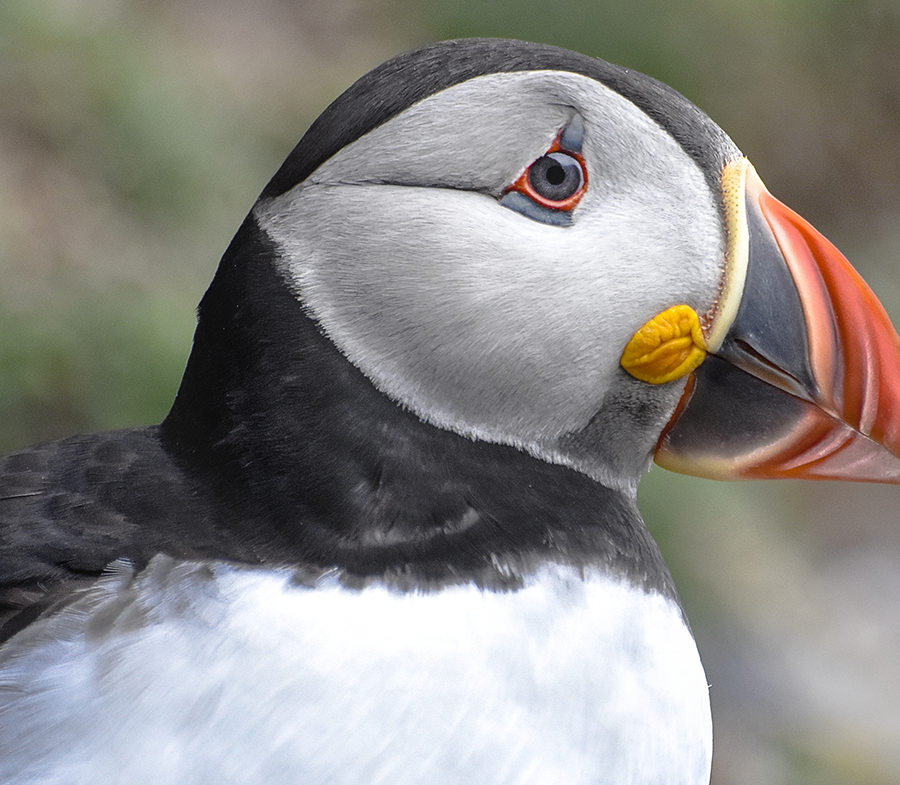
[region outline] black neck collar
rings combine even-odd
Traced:
[[[527,571],[549,561],[605,570],[674,597],[670,576],[631,499],[570,469],[545,463],[510,447],[479,442],[430,426],[383,395],[322,335],[275,269],[276,250],[251,216],[235,236],[200,307],[194,346],[174,407],[161,427],[163,447],[209,499],[216,523],[252,545],[259,560],[308,565],[314,569],[341,568],[347,576],[387,578],[417,585],[469,579],[487,585],[515,585]]]

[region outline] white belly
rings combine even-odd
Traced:
[[[176,564],[160,557],[134,581],[129,574],[113,575],[66,612],[23,631],[0,652],[0,783],[86,783],[358,785],[706,785],[710,774],[711,728],[706,681],[693,640],[673,602],[604,576],[579,577],[570,569],[547,568],[519,591],[497,594],[462,585],[430,593],[401,593],[377,586],[353,591],[326,579],[314,589],[292,585],[287,571]]]

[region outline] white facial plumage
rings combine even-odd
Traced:
[[[648,462],[657,433],[676,405],[683,383],[673,381],[665,394],[655,390],[652,423],[643,415],[624,437],[645,446],[645,454],[636,466],[610,466],[601,449],[589,457],[565,445],[608,405],[640,408],[646,385],[630,378],[618,365],[623,348],[640,325],[673,304],[686,303],[702,314],[714,306],[723,275],[724,237],[720,207],[698,165],[663,128],[625,98],[595,80],[573,73],[534,71],[484,75],[431,95],[345,147],[290,192],[258,203],[253,214],[279,249],[283,275],[330,339],[380,390],[432,424],[471,437],[515,446],[546,460],[572,465],[602,481],[633,489]],[[499,197],[577,115],[584,123],[583,154],[589,185],[568,226],[548,225],[502,206]]]

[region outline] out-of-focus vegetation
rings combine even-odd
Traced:
[[[264,184],[316,114],[361,73],[410,44],[396,40],[377,18],[351,6],[306,4],[301,11],[276,0],[249,8],[239,3],[128,2],[124,0],[1,0],[0,11],[0,357],[0,450],[80,431],[160,421],[172,400],[189,350],[196,305],[222,251]],[[367,33],[370,22],[385,28],[374,38]]]
[[[195,307],[221,253],[257,194],[316,114],[356,77],[398,51],[439,38],[475,35],[518,37],[566,46],[649,73],[679,89],[709,113],[747,153],[772,191],[842,246],[900,323],[900,159],[893,151],[900,134],[900,4],[895,0],[684,0],[679,3],[535,0],[396,0],[261,0],[252,4],[231,0],[0,0],[0,450],[82,431],[160,421],[173,397],[189,350]],[[720,485],[654,471],[641,488],[641,506],[675,574],[712,683],[716,736],[716,785],[845,784],[900,784],[900,682],[895,661],[900,642],[900,494],[897,489],[868,486],[769,484]]]

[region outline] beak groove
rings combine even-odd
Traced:
[[[863,280],[836,248],[802,218],[772,197],[760,184],[759,205],[773,232],[797,287],[804,309],[809,337],[809,357],[817,388],[813,400],[822,408],[860,433],[882,444],[894,454],[900,454],[900,340],[881,304]]]

